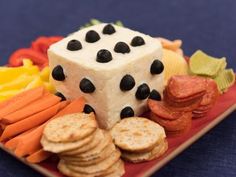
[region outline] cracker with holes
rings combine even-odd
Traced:
[[[129,117],[131,118],[126,118],[122,120],[118,123],[111,129],[111,133],[115,143],[121,150],[122,154],[122,158],[126,160],[131,162],[136,163],[153,160],[159,157],[165,153],[168,147],[168,144],[166,138],[165,132],[163,127],[152,121],[148,119],[140,117]]]
[[[74,99],[83,95],[87,101],[84,111],[86,113],[95,112],[100,127],[108,129],[112,127],[122,118],[136,116],[140,115],[147,110],[147,105],[146,101],[151,91],[158,100],[162,92],[164,83],[163,78],[163,73],[164,67],[162,63],[162,47],[160,41],[145,34],[122,27],[111,24],[105,24],[103,23],[86,28],[72,34],[58,42],[50,46],[48,51],[49,65],[52,71],[52,81],[58,91],[64,95],[68,99]]]
[[[105,134],[103,131],[104,130],[100,130],[96,131],[96,132],[93,138],[89,143],[85,145],[80,148],[75,148],[77,149],[67,151],[60,153],[61,155],[66,156],[71,156],[79,154],[84,153],[92,149],[93,149],[99,145],[106,135]]]
[[[94,132],[93,134],[80,140],[71,142],[66,142],[60,143],[62,142],[56,143],[49,140],[43,135],[41,139],[41,143],[45,151],[49,151],[55,153],[59,153],[76,149],[80,148],[90,143],[93,139],[95,135],[94,136]]]
[[[108,157],[102,161],[96,164],[95,164],[88,166],[82,166],[67,164],[68,168],[74,171],[81,173],[89,174],[92,173],[97,173],[101,172],[101,173],[105,171],[111,167],[113,165],[120,159],[120,155],[121,155],[119,150],[115,151]]]
[[[94,173],[87,174],[74,171],[68,168],[68,163],[67,163],[63,160],[61,160],[58,165],[58,169],[64,174],[67,176],[80,177],[88,177],[101,176],[105,176],[118,177],[123,175],[125,171],[124,170],[124,163],[120,160],[117,161],[114,165],[102,172]]]
[[[93,113],[89,114],[81,113],[74,113],[76,114],[71,114],[64,116],[59,119],[55,119],[49,122],[45,128],[43,133],[46,138],[50,141],[55,143],[59,143],[75,141],[82,139],[90,135],[97,129],[97,125],[94,114]]]
[[[152,149],[151,151],[143,153],[139,153],[124,151],[122,153],[122,158],[126,160],[131,162],[136,163],[147,161],[149,161],[157,158],[161,156],[165,153],[168,148],[168,144],[167,140],[164,140],[161,142]]]
[[[133,152],[146,152],[150,151],[154,147],[161,141],[165,138],[165,132],[163,128],[164,127],[162,127],[156,123],[148,119],[139,117],[130,117],[132,118],[127,118],[122,120],[118,123],[112,128],[111,133],[115,143],[120,149]]]

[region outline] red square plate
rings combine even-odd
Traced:
[[[137,164],[126,163],[125,166],[126,173],[125,173],[124,177],[140,177],[149,176],[153,173],[159,169],[189,146],[202,136],[221,121],[227,117],[231,113],[236,110],[236,84],[233,85],[226,94],[221,95],[216,104],[211,110],[206,117],[198,119],[193,120],[192,127],[189,133],[185,135],[178,137],[169,137],[167,138],[169,145],[168,151],[161,158],[148,162],[141,163]],[[46,176],[51,177],[63,177],[63,175],[58,171],[56,166],[58,161],[54,158],[49,159],[43,163],[37,164],[31,164],[27,163],[24,159],[17,158],[24,163]],[[14,156],[13,152],[7,151],[1,143],[0,148],[6,151]]]

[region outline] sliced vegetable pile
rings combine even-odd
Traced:
[[[0,101],[3,101],[23,91],[27,90],[41,86],[43,86],[49,91],[53,93],[55,92],[55,88],[54,87],[49,81],[49,79],[50,71],[48,66],[44,67],[41,71],[39,70],[38,66],[34,65],[33,64],[31,60],[27,59],[23,59],[23,64],[22,66],[14,67],[0,67]]]
[[[30,48],[24,48],[16,50],[9,58],[8,62],[8,66],[4,66],[0,67],[0,101],[3,101],[23,91],[38,87],[43,86],[52,93],[56,92],[54,86],[50,83],[49,79],[50,71],[48,65],[47,49],[48,49],[50,45],[62,39],[62,36],[53,36],[51,37],[40,37],[33,41]]]
[[[23,92],[0,104],[0,126],[1,124],[0,142],[3,142],[8,149],[14,151],[15,155],[19,157],[27,157],[28,162],[36,163],[40,162],[50,156],[50,153],[43,151],[41,146],[40,141],[42,134],[44,128],[49,121],[60,116],[73,113],[82,112],[84,107],[84,98],[79,98],[71,102],[67,101],[62,101],[61,98],[49,92],[42,87],[38,87]]]

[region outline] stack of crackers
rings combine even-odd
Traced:
[[[121,154],[119,150],[115,146],[113,143],[112,138],[109,132],[98,128],[97,125],[94,114],[76,113],[57,118],[53,120],[48,123],[44,130],[43,136],[41,140],[44,150],[59,154],[60,160],[58,165],[58,169],[67,176],[82,177],[80,176],[87,177],[103,176],[110,177],[108,176],[121,177],[124,173],[124,164],[120,158]]]
[[[164,129],[161,126],[154,122],[145,118],[137,117],[131,117],[123,119],[112,128],[111,133],[115,143],[122,151],[122,158],[128,161],[135,163],[152,160],[161,156],[168,149],[168,145]]]

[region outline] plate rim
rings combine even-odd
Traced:
[[[198,140],[213,128],[223,120],[225,119],[232,113],[236,110],[236,103],[227,108],[223,113],[219,115],[213,120],[203,128],[192,136],[192,137],[187,140],[180,145],[167,156],[159,161],[154,165],[143,173],[141,173],[136,177],[148,177],[153,174],[182,152],[195,142]],[[10,150],[4,147],[3,143],[0,143],[0,148],[12,156],[26,165],[30,167],[40,173],[48,177],[59,177],[55,174],[54,174],[49,170],[37,164],[28,163],[25,159],[26,158],[20,158],[14,155],[14,153]]]
[[[226,109],[223,113],[218,116],[207,125],[199,131],[193,136],[183,143],[164,158],[160,160],[157,164],[153,165],[152,167],[138,177],[148,177],[153,174],[158,170],[164,166],[166,164],[173,159],[182,152],[195,142],[198,140],[208,132],[222,121],[225,119],[232,113],[236,110],[236,103]]]

